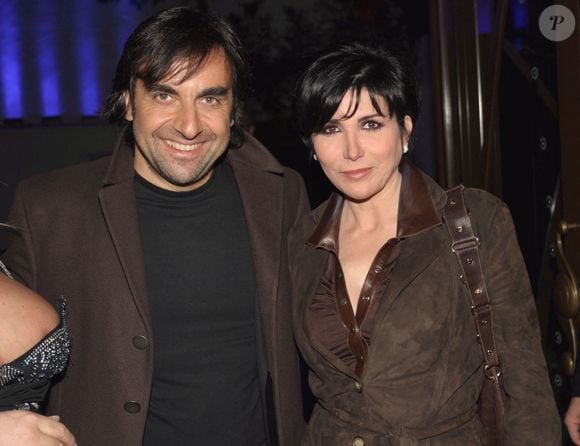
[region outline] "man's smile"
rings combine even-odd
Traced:
[[[179,143],[169,140],[164,140],[164,142],[173,148],[180,151],[192,151],[196,149],[200,146],[201,146],[201,143],[187,144],[183,144]]]

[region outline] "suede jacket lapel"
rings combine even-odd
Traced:
[[[405,161],[402,165],[403,179],[399,204],[399,215],[403,217],[398,220],[397,238],[400,244],[400,253],[394,268],[391,281],[382,299],[377,312],[375,330],[397,299],[408,285],[443,253],[437,248],[441,242],[442,237],[447,237],[445,230],[432,230],[442,224],[442,210],[446,197],[445,192],[430,178],[422,173],[409,162]]]

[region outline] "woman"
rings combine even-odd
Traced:
[[[64,316],[64,301],[58,303],[59,314],[40,296],[15,281],[4,264],[0,260],[0,445],[39,446],[61,445],[72,446],[76,443],[73,436],[57,417],[48,417],[38,414],[49,387],[51,378],[63,370],[68,359],[70,342]]]
[[[469,291],[463,286],[459,266],[441,213],[447,194],[434,181],[415,168],[405,157],[419,107],[411,74],[397,58],[387,51],[353,44],[324,53],[306,71],[297,85],[295,104],[299,132],[337,192],[294,227],[290,237],[292,275],[295,287],[294,321],[297,342],[310,369],[310,384],[317,402],[302,444],[309,445],[488,445],[489,438],[477,414],[478,399],[484,380],[482,353],[475,334]],[[507,445],[559,445],[560,423],[550,389],[541,347],[534,302],[508,209],[501,201],[481,190],[467,189],[464,197],[481,244],[480,253],[493,311],[493,325],[508,403],[505,419],[505,439]]]

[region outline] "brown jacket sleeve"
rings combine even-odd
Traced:
[[[510,212],[505,204],[498,201],[494,207],[483,207],[491,210],[490,215],[480,219],[474,216],[474,220],[489,222],[489,227],[479,229],[481,236],[481,253],[485,278],[492,304],[494,329],[502,369],[504,389],[508,397],[508,406],[505,421],[507,445],[561,445],[561,425],[549,381],[545,360],[542,349],[539,327],[534,299],[527,272],[518,244]]]

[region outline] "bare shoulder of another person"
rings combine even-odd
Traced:
[[[59,317],[56,311],[45,299],[16,281],[0,273],[0,364],[4,364],[12,361],[25,353],[57,326],[59,322]]]

